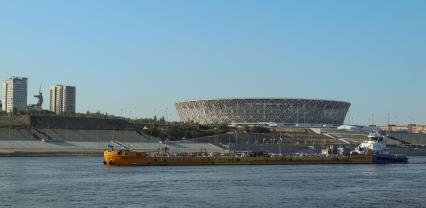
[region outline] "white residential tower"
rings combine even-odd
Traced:
[[[55,112],[58,114],[60,113],[67,112],[75,112],[76,104],[76,88],[73,86],[57,85],[50,88],[50,111]]]
[[[2,110],[9,113],[14,112],[25,111],[27,107],[27,83],[28,79],[24,77],[12,77],[10,78],[2,81]]]

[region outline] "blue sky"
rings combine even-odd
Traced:
[[[392,123],[426,123],[426,1],[407,1],[380,0],[370,1],[219,1],[107,1],[66,1],[22,0],[10,1],[0,0],[0,79],[13,75],[29,77],[29,94],[35,94],[41,82],[47,99],[48,86],[58,83],[68,84],[77,86],[77,110],[83,112],[87,110],[107,112],[135,117],[144,117],[165,115],[174,120],[179,119],[173,105],[175,101],[193,99],[243,97],[278,97],[328,99],[348,101],[352,103],[349,116],[356,123],[369,124],[374,113],[375,123],[387,123],[388,113]],[[29,104],[36,101],[30,96]]]

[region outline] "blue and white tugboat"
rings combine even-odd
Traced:
[[[374,164],[401,163],[406,163],[408,162],[408,158],[404,155],[398,154],[391,154],[387,151],[386,146],[388,138],[388,137],[382,134],[380,134],[376,129],[376,131],[369,133],[367,141],[363,141],[355,150],[350,153],[353,154],[370,154],[371,151],[373,161],[371,162]]]

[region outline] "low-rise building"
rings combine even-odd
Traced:
[[[419,125],[415,124],[401,125],[390,124],[386,126],[377,126],[381,129],[385,131],[394,132],[398,132],[415,133],[426,133],[426,125]]]

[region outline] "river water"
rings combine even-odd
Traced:
[[[0,159],[0,207],[364,207],[426,207],[426,157],[410,157],[410,164],[376,165],[303,165],[281,166],[207,166],[185,167],[106,167],[102,165],[102,157],[6,157]]]

